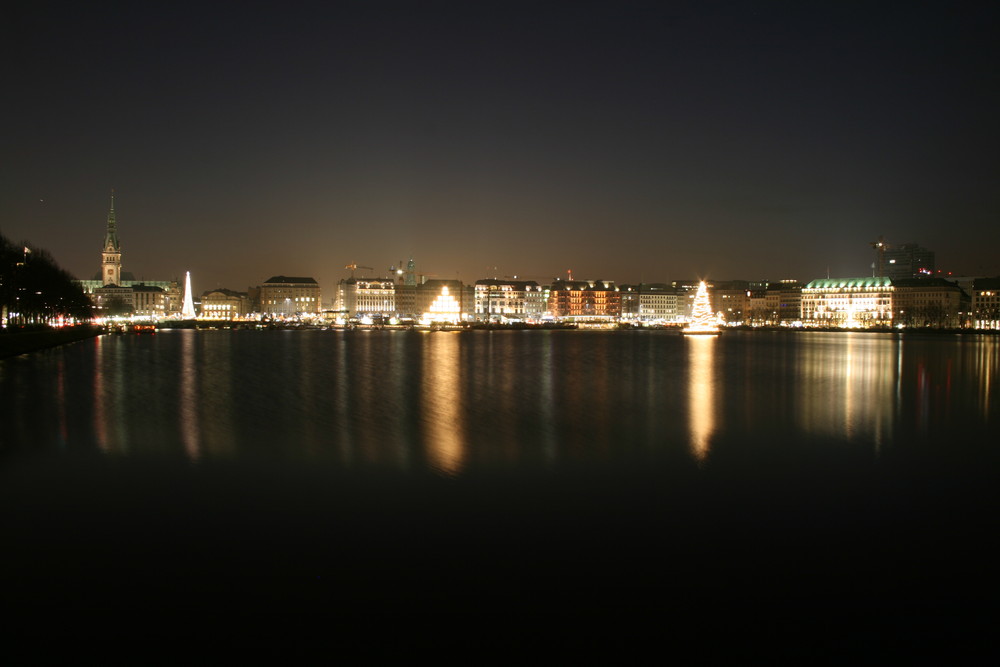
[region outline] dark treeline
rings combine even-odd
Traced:
[[[91,317],[90,301],[80,286],[75,283],[73,277],[59,266],[46,250],[34,247],[27,243],[14,244],[0,234],[0,310],[10,325],[38,324],[46,323],[60,316],[82,320]]]

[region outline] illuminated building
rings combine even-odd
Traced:
[[[338,286],[336,309],[350,316],[358,316],[375,315],[392,316],[397,312],[396,303],[396,287],[393,278],[352,278],[341,280]]]
[[[568,280],[556,279],[549,289],[548,309],[554,318],[569,321],[616,321],[621,315],[621,293],[613,281],[599,280]]]
[[[222,288],[204,292],[201,298],[201,314],[203,318],[228,320],[237,319],[245,316],[249,313],[250,307],[248,293]]]
[[[995,330],[1000,329],[1000,276],[991,278],[978,278],[973,283],[971,301],[971,307],[973,326],[978,329],[988,329]]]
[[[160,287],[140,283],[130,287],[132,291],[133,316],[137,318],[156,320],[164,318],[169,311],[170,300],[165,290]]]
[[[801,311],[803,324],[807,326],[842,327],[854,328],[885,327],[893,324],[892,295],[894,290],[891,279],[877,277],[825,279],[811,281],[801,291]]]
[[[675,322],[679,319],[677,306],[678,302],[677,290],[672,286],[662,283],[644,283],[637,285],[621,285],[619,291],[621,302],[621,320],[643,324]]]
[[[112,192],[110,209],[108,213],[106,229],[101,255],[101,268],[92,279],[75,281],[88,296],[96,308],[106,313],[113,311],[115,315],[125,316],[132,314],[138,298],[138,316],[148,317],[147,312],[160,310],[150,301],[159,298],[151,295],[147,288],[159,288],[163,293],[163,315],[168,316],[179,313],[181,308],[180,289],[177,281],[155,280],[137,281],[131,273],[122,271],[122,252],[117,233],[117,225],[114,204],[114,193]],[[133,295],[133,287],[142,287],[142,294]]]
[[[677,305],[677,291],[672,287],[662,283],[644,283],[639,285],[638,296],[638,320],[643,323],[664,322],[674,322],[678,320]]]
[[[524,281],[500,279],[483,279],[476,282],[474,288],[474,316],[477,321],[505,322],[541,319],[546,307],[544,291],[535,281]]]
[[[269,316],[291,317],[299,315],[308,315],[317,314],[321,311],[320,288],[315,279],[310,277],[293,277],[278,275],[270,278],[259,286],[259,313]]]

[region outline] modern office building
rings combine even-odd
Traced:
[[[894,280],[927,277],[933,276],[935,269],[935,253],[914,243],[906,243],[897,245],[886,244],[882,251],[881,264],[883,271],[883,276]]]

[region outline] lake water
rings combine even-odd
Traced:
[[[992,598],[993,528],[998,507],[997,422],[1000,417],[1000,337],[850,333],[732,332],[718,338],[682,337],[668,332],[508,331],[445,332],[369,331],[172,331],[148,336],[109,336],[0,362],[4,523],[4,583],[23,603],[50,607],[183,607],[197,600],[224,607],[319,607],[332,602],[371,611],[525,606],[546,609],[622,603],[633,594],[652,607],[665,600],[768,596],[786,599]]]

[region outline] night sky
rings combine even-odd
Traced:
[[[937,252],[937,267],[962,275],[1000,275],[1000,6],[995,3],[692,3],[370,2],[352,3],[18,3],[0,17],[4,98],[0,159],[0,233],[47,248],[70,273],[90,279],[98,271],[110,190],[115,188],[124,270],[146,279],[171,279],[191,270],[196,293],[219,286],[242,290],[277,274],[315,276],[328,300],[347,263],[376,267],[376,275],[412,256],[423,274],[469,281],[492,276],[605,278],[627,283],[693,278],[770,280],[871,275],[871,241],[916,242]]]

